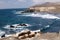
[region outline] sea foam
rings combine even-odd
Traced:
[[[17,26],[20,24],[12,24],[12,26],[16,27],[14,28],[10,28],[10,25],[6,25],[2,28],[9,29],[14,29],[12,30],[19,29],[23,29],[25,27],[29,27],[33,25],[31,25],[26,23],[27,26]]]
[[[5,34],[5,32],[1,30],[0,31],[0,39],[1,37],[1,36]]]
[[[14,29],[12,30],[20,29],[24,29],[22,28],[10,28],[10,25],[6,25],[2,28],[9,29]]]
[[[17,15],[20,16],[25,16],[29,17],[27,16],[32,17],[39,17],[47,19],[60,19],[60,17],[54,16],[56,15],[48,14],[44,14],[36,13],[38,14],[31,13],[29,14]]]

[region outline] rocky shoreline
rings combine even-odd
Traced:
[[[60,40],[60,32],[58,33],[49,33],[51,32],[44,33],[39,31],[37,32],[28,30],[24,30],[24,31],[14,34],[10,35],[12,36],[0,38],[0,40]]]

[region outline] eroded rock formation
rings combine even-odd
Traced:
[[[0,38],[0,40],[60,40],[60,32],[58,33],[51,33],[47,32],[47,33],[35,32],[27,30],[28,31],[23,30],[25,31],[15,34],[15,36],[13,35],[8,37],[2,38]]]

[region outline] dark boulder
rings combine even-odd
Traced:
[[[14,26],[10,25],[10,28],[14,28]]]
[[[19,26],[28,26],[25,24],[19,24]]]

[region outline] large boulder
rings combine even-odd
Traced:
[[[30,30],[24,30],[16,34],[17,37],[24,36],[26,34],[30,34],[31,33]]]

